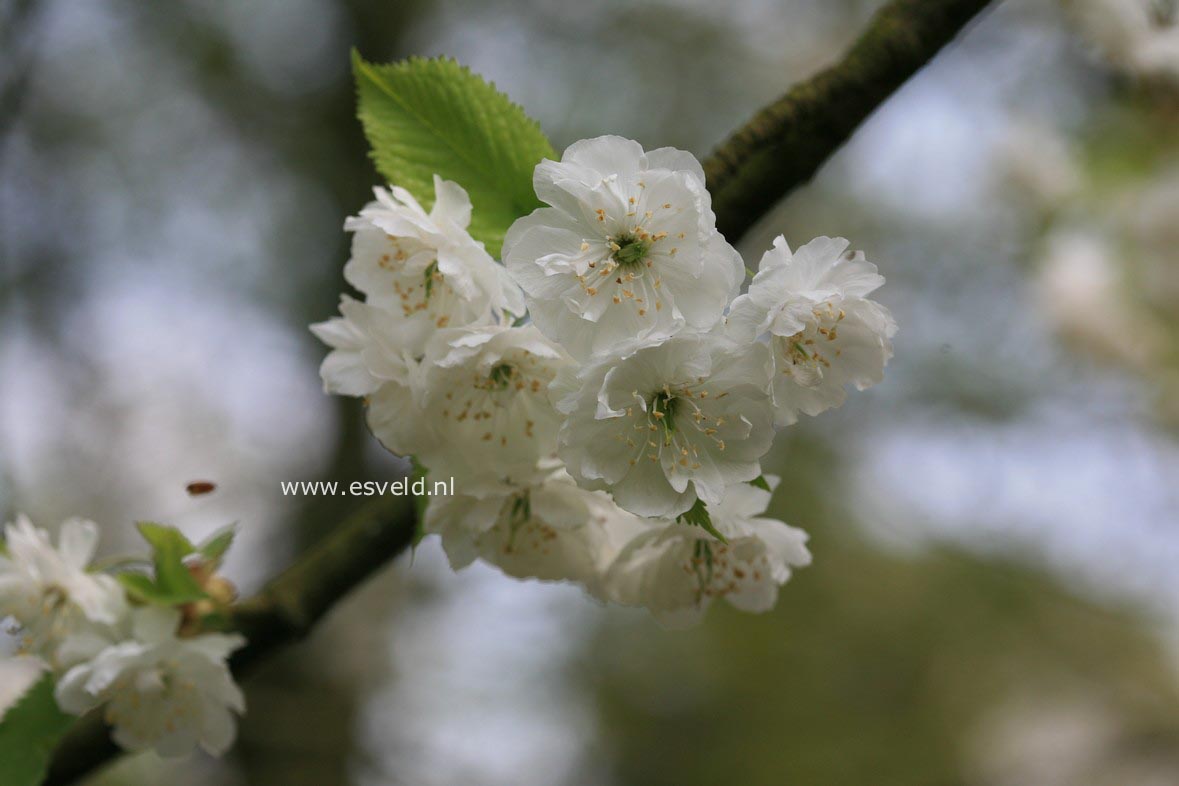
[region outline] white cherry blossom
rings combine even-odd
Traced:
[[[326,392],[340,395],[363,396],[376,392],[382,385],[392,382],[406,387],[417,370],[417,361],[411,348],[414,344],[409,335],[412,331],[401,318],[387,310],[364,303],[343,295],[340,306],[341,316],[311,325],[312,332],[332,349],[321,365],[320,372]]]
[[[537,477],[538,463],[554,455],[559,418],[549,399],[548,386],[560,369],[571,362],[566,354],[531,325],[518,327],[492,326],[440,331],[428,345],[419,376],[412,385],[412,402],[401,386],[387,385],[370,397],[368,418],[371,429],[387,448],[400,455],[414,455],[436,478],[454,477],[464,492],[478,496],[521,483],[528,484]]]
[[[768,333],[774,364],[773,390],[777,425],[796,423],[799,411],[812,416],[842,404],[846,397],[845,384],[862,390],[882,380],[886,363],[892,356],[891,340],[897,326],[886,308],[865,297],[884,283],[875,266],[865,260],[862,252],[847,253],[848,240],[820,237],[799,248],[793,255],[782,236],[777,236],[772,249],[765,254],[747,293],[734,300],[727,322],[727,335],[742,344]]]
[[[558,452],[572,476],[587,488],[608,490],[622,507],[641,516],[675,516],[690,509],[698,497],[708,503],[719,503],[728,484],[755,479],[761,472],[759,461],[769,448],[773,437],[769,353],[761,343],[738,345],[715,334],[683,334],[659,344],[642,348],[621,359],[605,359],[579,369],[564,369],[553,387],[558,410],[567,416],[558,436]]]
[[[479,558],[496,565],[509,576],[554,581],[594,582],[613,551],[609,540],[618,527],[641,527],[636,517],[619,508],[606,493],[583,490],[560,468],[542,482],[479,498],[462,495],[432,498],[424,519],[424,531],[439,534],[452,567],[458,570]]]
[[[666,147],[645,153],[638,143],[615,135],[576,142],[565,151],[560,162],[544,160],[535,168],[534,185],[538,198],[550,205],[514,222],[504,241],[504,262],[524,291],[533,322],[578,359],[619,351],[625,345],[669,337],[684,326],[707,331],[717,322],[745,276],[742,259],[717,231],[701,166],[690,153]]]
[[[621,604],[645,606],[666,627],[685,627],[697,623],[713,600],[721,597],[740,610],[757,613],[768,611],[776,604],[779,587],[789,579],[793,569],[810,564],[806,532],[761,515],[769,503],[771,492],[743,483],[730,487],[721,503],[709,506],[713,525],[727,540],[721,542],[701,528],[668,520],[650,524],[624,546],[601,580],[605,598]],[[771,488],[776,487],[779,478],[766,476]]]
[[[525,308],[521,292],[505,271],[467,231],[471,215],[471,202],[461,186],[434,176],[436,202],[428,214],[404,188],[373,189],[377,199],[347,221],[344,228],[354,233],[351,257],[343,270],[347,281],[366,295],[366,302],[395,314],[405,323],[402,348],[419,356],[435,329],[487,324],[509,315],[523,315]]]
[[[6,555],[0,555],[0,619],[11,617],[19,626],[22,637],[22,649],[45,659],[53,666],[57,660],[56,649],[67,636],[91,627],[116,625],[128,611],[123,590],[111,576],[89,572],[88,568],[97,548],[98,528],[93,522],[72,518],[62,525],[57,546],[53,545],[47,531],[34,527],[26,516],[20,515],[5,527]]]
[[[131,639],[108,646],[66,672],[56,686],[56,699],[63,711],[78,715],[105,703],[104,718],[112,727],[112,738],[129,752],[153,749],[163,757],[185,756],[199,746],[216,756],[227,751],[237,732],[233,713],[244,712],[244,697],[228,670],[227,657],[246,642],[240,635],[209,634],[180,639],[176,634],[181,614],[177,610],[150,606],[133,611]]]

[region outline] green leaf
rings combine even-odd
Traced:
[[[236,535],[236,528],[233,524],[217,531],[196,547],[196,551],[205,559],[218,565],[231,546]]]
[[[192,542],[176,528],[152,522],[141,521],[136,523],[136,527],[147,542],[157,551],[163,548],[175,548],[180,550],[182,557],[192,553],[196,550]]]
[[[0,721],[0,780],[6,786],[37,786],[43,782],[54,748],[75,718],[62,712],[58,707],[54,698],[54,683],[51,675],[45,674],[17,703],[11,706]]]
[[[704,502],[698,498],[689,510],[677,517],[677,521],[684,524],[700,527],[722,543],[727,543],[725,536],[716,529]]]
[[[116,574],[115,579],[135,598],[142,601],[154,603],[162,591],[157,589],[155,583],[149,576],[139,573],[128,572]]]
[[[353,68],[358,90],[359,112],[377,170],[391,183],[405,188],[428,210],[434,203],[433,175],[456,182],[469,192],[473,208],[470,232],[493,256],[499,256],[504,235],[513,221],[541,206],[532,187],[533,168],[543,159],[557,157],[538,124],[504,94],[465,67],[448,58],[416,58],[385,65],[368,63],[353,51]]]
[[[155,575],[153,596],[143,598],[151,602],[173,605],[196,601],[208,597],[185,565],[183,559],[196,552],[196,548],[178,529],[148,522],[139,522],[137,526],[143,536],[153,547],[153,563]]]
[[[770,486],[764,475],[759,475],[758,477],[748,482],[751,486],[770,492],[772,491]]]
[[[166,606],[175,606],[199,600],[205,596],[203,592],[197,595],[189,591],[178,591],[160,586],[148,576],[142,573],[126,572],[117,574],[115,578],[134,599],[148,604]]]

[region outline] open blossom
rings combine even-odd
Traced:
[[[402,348],[419,356],[432,333],[439,328],[487,324],[507,314],[522,315],[525,309],[521,293],[504,270],[467,231],[471,216],[471,203],[465,191],[455,183],[434,176],[436,202],[428,214],[404,188],[373,189],[377,199],[344,224],[347,230],[354,232],[351,257],[344,270],[346,280],[366,295],[366,303],[388,310],[405,323]]]
[[[792,253],[781,235],[764,257],[747,293],[734,300],[728,319],[727,334],[737,342],[748,342],[768,332],[774,365],[773,395],[778,425],[796,423],[799,411],[812,416],[842,404],[846,397],[845,385],[850,384],[861,390],[882,381],[885,365],[892,355],[891,339],[897,326],[887,309],[866,297],[885,282],[874,265],[865,261],[862,252],[848,253],[846,239],[819,237]]]
[[[771,445],[773,413],[769,392],[771,363],[765,345],[754,343],[741,346],[713,334],[684,334],[657,345],[642,348],[622,359],[605,359],[579,370],[564,370],[553,387],[558,410],[567,416],[558,436],[558,452],[573,477],[588,488],[607,489],[622,508],[643,516],[675,516],[688,510],[698,498],[710,504],[720,502],[726,486],[755,478],[762,473],[759,461]]]
[[[332,349],[321,365],[320,372],[326,392],[344,395],[361,396],[373,393],[383,385],[391,382],[407,387],[418,366],[408,335],[410,331],[404,321],[390,312],[343,295],[340,306],[341,316],[311,325],[312,332]]]
[[[227,667],[227,656],[246,642],[238,635],[206,634],[180,639],[176,634],[181,614],[173,609],[150,606],[133,611],[131,639],[108,645],[92,657],[69,669],[56,686],[56,701],[64,711],[78,715],[105,703],[104,718],[113,727],[112,736],[121,747],[134,752],[153,748],[160,756],[184,756],[198,745],[216,756],[228,750],[237,732],[233,712],[244,712],[245,700]]]
[[[494,326],[439,331],[429,345],[412,389],[413,402],[408,403],[400,386],[384,386],[370,398],[368,420],[375,435],[394,453],[415,456],[435,477],[458,477],[465,493],[480,495],[511,485],[532,482],[538,471],[538,463],[554,455],[559,418],[549,399],[548,386],[559,370],[570,362],[566,354],[531,325],[518,327]]]
[[[668,627],[684,627],[698,621],[714,598],[723,598],[740,610],[757,613],[768,611],[776,602],[779,587],[789,579],[794,568],[808,565],[812,559],[806,547],[807,533],[782,522],[762,516],[772,493],[748,484],[733,485],[719,504],[708,506],[713,524],[728,542],[719,541],[701,528],[667,520],[647,526],[625,545],[602,578],[604,597],[620,604],[646,606],[660,623]],[[767,475],[768,484],[775,488],[779,479]]]
[[[94,522],[77,519],[68,520],[62,525],[57,548],[53,545],[47,532],[33,526],[27,517],[19,515],[16,521],[5,526],[6,556],[0,555],[0,619],[11,617],[20,627],[23,638],[22,648],[55,664],[57,647],[69,635],[91,626],[117,624],[127,611],[124,592],[111,576],[88,572],[88,568],[97,547],[98,531]]]
[[[613,553],[608,542],[612,532],[619,527],[639,527],[638,518],[620,509],[606,494],[582,489],[562,470],[558,469],[540,483],[479,498],[462,495],[432,499],[425,515],[424,528],[426,532],[438,533],[453,568],[460,569],[478,558],[499,566],[506,574],[516,577],[555,581],[564,580],[592,583],[605,566],[604,559]]]
[[[578,359],[618,351],[621,346],[668,337],[685,325],[701,331],[713,327],[745,278],[741,258],[717,231],[701,166],[690,153],[666,147],[645,153],[639,143],[612,135],[576,142],[564,152],[561,162],[543,161],[535,169],[534,186],[540,199],[550,205],[516,221],[505,238],[503,261],[525,292],[533,322]]]

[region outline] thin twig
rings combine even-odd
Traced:
[[[703,164],[720,231],[734,242],[790,192],[807,181],[852,134],[861,123],[901,85],[928,62],[989,4],[989,0],[894,0],[880,9],[847,54],[836,64],[791,88],[783,97],[763,109],[713,151]]]

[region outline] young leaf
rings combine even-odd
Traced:
[[[176,528],[152,522],[141,521],[136,523],[136,527],[147,542],[158,551],[161,547],[180,549],[182,558],[195,551],[195,545]]]
[[[434,202],[433,175],[456,182],[469,192],[473,207],[470,233],[494,256],[500,255],[504,234],[513,221],[540,206],[532,185],[533,168],[543,159],[557,157],[538,124],[496,88],[452,59],[411,59],[382,66],[366,62],[353,51],[353,68],[358,90],[359,113],[377,169],[390,183],[406,188],[428,210]]]
[[[51,675],[45,674],[17,703],[10,707],[0,720],[0,781],[6,786],[37,786],[43,782],[53,750],[75,718],[60,711],[54,698],[54,683]]]
[[[691,508],[676,518],[678,522],[693,526],[697,526],[703,529],[722,543],[727,543],[725,536],[716,529],[705,504],[702,500],[697,499]]]
[[[236,534],[236,528],[233,524],[217,531],[196,547],[196,551],[205,559],[218,565],[232,544]]]
[[[153,602],[170,605],[191,602],[205,598],[206,594],[183,562],[184,558],[196,552],[196,547],[176,528],[141,521],[137,526],[144,537],[153,547],[153,564],[155,572],[154,595],[143,599]]]
[[[115,578],[136,600],[152,603],[158,602],[157,597],[163,593],[156,588],[155,584],[149,576],[139,573],[128,572],[116,574]]]
[[[167,589],[159,585],[148,576],[141,573],[125,572],[114,575],[116,579],[133,598],[144,603],[163,606],[175,606],[196,601],[204,597],[205,593],[196,594],[189,590],[180,591]]]

